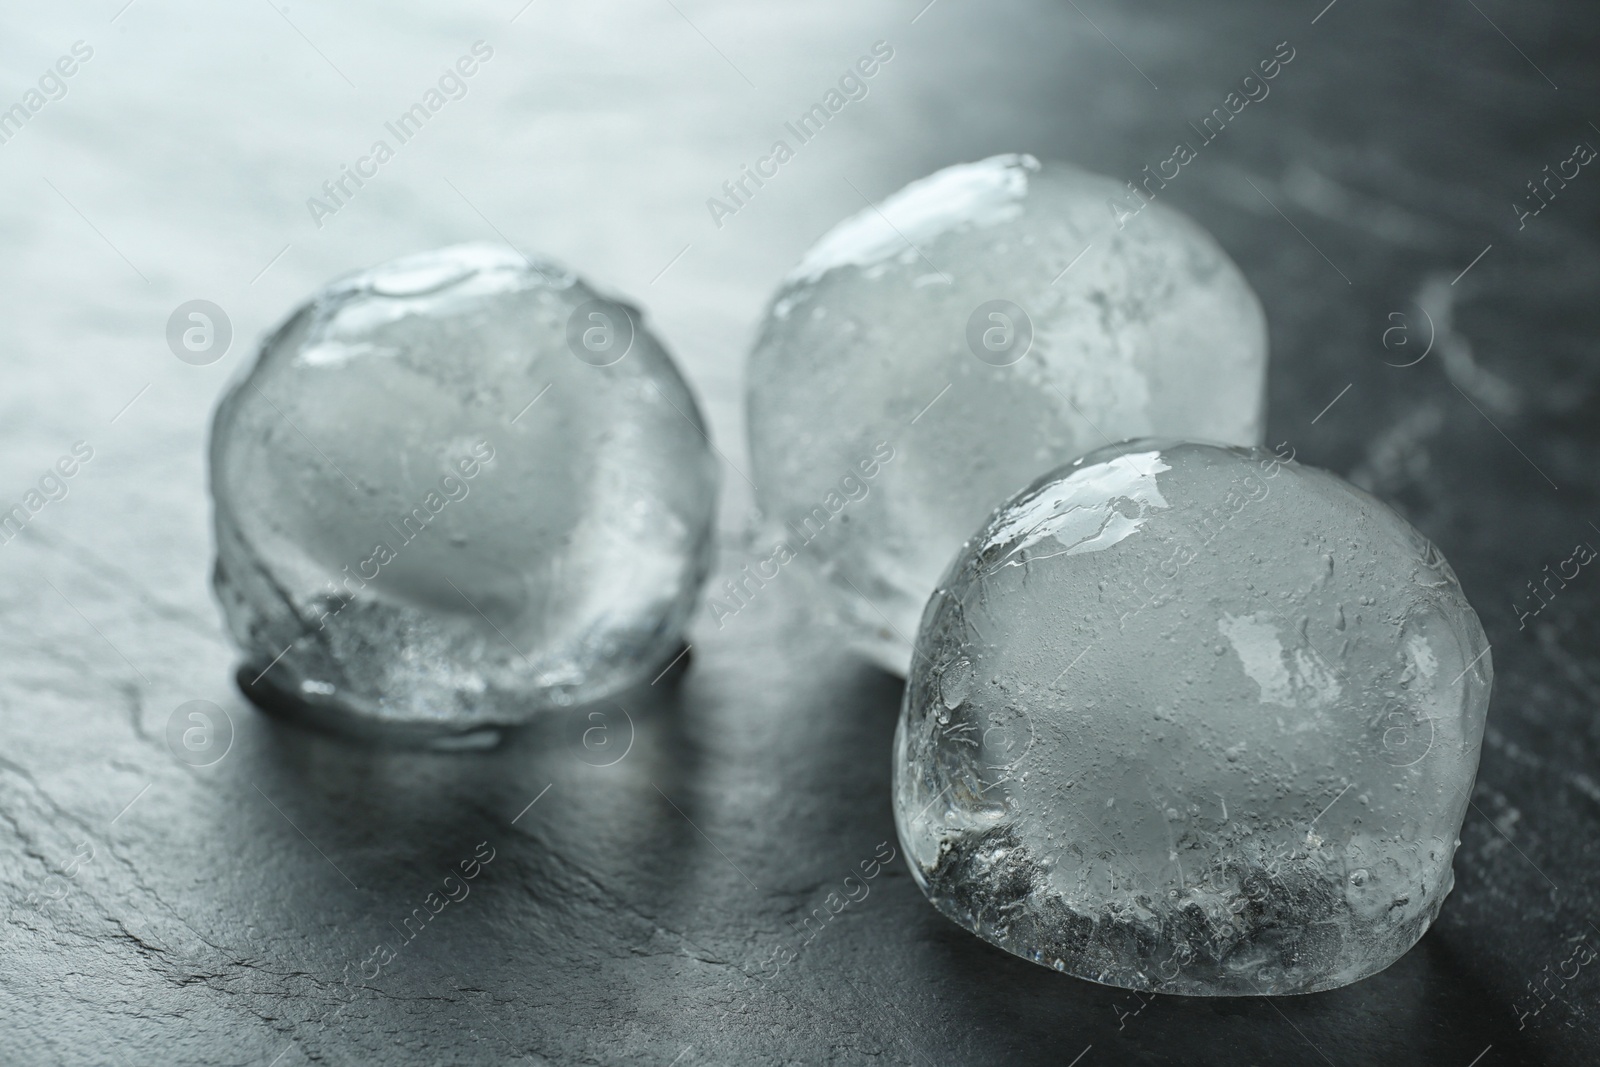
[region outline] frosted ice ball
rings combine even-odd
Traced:
[[[599,699],[649,676],[672,656],[709,566],[718,475],[698,408],[668,354],[630,307],[599,295],[566,269],[495,247],[466,245],[408,257],[335,281],[292,314],[263,344],[258,359],[220,402],[212,432],[211,473],[217,543],[215,585],[229,628],[247,656],[245,676],[329,716],[451,730],[526,719],[544,708]]]
[[[1260,303],[1234,264],[1203,229],[1157,201],[1120,225],[1110,201],[1131,196],[1123,185],[1066,165],[1008,154],[939,171],[837,225],[786,279],[770,307],[749,364],[748,424],[759,503],[796,552],[823,573],[857,645],[888,669],[905,674],[917,620],[940,574],[962,543],[993,509],[1043,472],[1114,441],[1150,433],[1239,444],[1260,444],[1268,338]],[[875,478],[860,476],[883,446],[895,454]]]
[[[1144,440],[1100,451],[1046,475],[998,510],[958,554],[926,610],[894,748],[894,801],[898,830],[915,877],[939,911],[1003,949],[1070,974],[1123,988],[1203,995],[1302,993],[1345,985],[1390,965],[1423,936],[1453,883],[1451,862],[1477,766],[1493,674],[1482,626],[1439,552],[1390,508],[1332,475],[1261,450]]]

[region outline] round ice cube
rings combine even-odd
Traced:
[[[1390,965],[1423,935],[1453,884],[1451,862],[1476,770],[1493,674],[1483,631],[1452,570],[1430,543],[1387,506],[1335,477],[1262,450],[1145,440],[1101,450],[1045,476],[998,510],[960,552],[925,611],[894,749],[896,824],[914,875],[936,908],[991,943],[1057,970],[1124,988],[1207,995],[1300,993],[1345,985]]]
[[[651,675],[673,653],[709,566],[718,475],[700,414],[673,362],[632,308],[599,295],[566,269],[501,248],[469,245],[412,256],[335,281],[292,314],[264,343],[255,363],[221,401],[212,432],[211,472],[218,554],[214,584],[230,629],[248,658],[243,675],[312,710],[362,721],[451,730],[523,720],[544,708],[599,699]]]
[[[1263,311],[1246,281],[1210,235],[1159,201],[1128,217],[1138,198],[1124,185],[1065,165],[1009,154],[939,171],[839,224],[807,254],[774,298],[749,363],[748,424],[759,503],[793,550],[823,572],[859,645],[888,669],[905,673],[917,620],[942,570],[968,535],[999,505],[1045,470],[1123,438],[1153,433],[1242,444],[1260,444],[1267,346]],[[875,452],[894,454],[874,478],[857,473],[873,463]]]

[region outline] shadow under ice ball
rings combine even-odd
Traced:
[[[215,586],[231,631],[247,655],[246,674],[331,717],[453,729],[523,720],[543,708],[594,700],[646,678],[673,654],[710,562],[717,473],[696,405],[668,355],[627,306],[602,298],[565,269],[493,247],[467,245],[403,259],[336,281],[295,312],[264,344],[255,364],[221,402],[213,427],[211,464],[218,552]]]
[[[1212,238],[1185,217],[1157,202],[1121,227],[1110,205],[1128,194],[1120,183],[1064,165],[1013,155],[947,168],[844,221],[823,237],[785,281],[768,313],[749,363],[748,423],[758,496],[764,512],[810,549],[800,557],[821,567],[863,649],[892,671],[906,672],[912,632],[942,570],[962,543],[993,509],[1044,471],[1117,440],[1151,433],[1245,445],[1261,443],[1267,339],[1261,306],[1242,275]],[[857,500],[834,491],[883,445],[895,454]]]
[[[1331,475],[1259,450],[1144,440],[1102,450],[1042,478],[999,510],[959,554],[927,608],[895,743],[894,800],[899,832],[917,881],[940,911],[1003,949],[1074,975],[1125,988],[1208,995],[1301,993],[1346,985],[1390,965],[1424,934],[1454,882],[1450,866],[1478,762],[1493,673],[1483,632],[1451,569],[1431,544],[1388,507]]]

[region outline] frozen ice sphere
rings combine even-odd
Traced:
[[[940,574],[962,543],[993,509],[1044,471],[1118,440],[1149,433],[1248,445],[1261,443],[1267,343],[1263,312],[1247,282],[1209,234],[1157,201],[1120,226],[1110,200],[1132,195],[1116,182],[1064,165],[1008,154],[942,170],[839,224],[808,253],[776,294],[749,362],[748,422],[759,504],[806,561],[820,572],[857,645],[888,669],[906,673],[911,635]],[[854,475],[881,442],[896,453],[873,480]],[[866,495],[836,491],[847,476],[861,482]]]
[[[246,674],[316,712],[349,721],[451,731],[525,719],[545,708],[599,699],[652,675],[673,653],[709,566],[718,475],[697,406],[669,356],[631,308],[599,295],[564,268],[492,246],[466,245],[400,259],[335,281],[292,314],[263,344],[259,357],[220,403],[211,438],[211,473],[218,555],[214,582],[230,631],[247,656]]]
[[[1102,450],[1044,476],[997,511],[953,561],[925,613],[894,747],[894,803],[899,834],[915,877],[938,910],[1002,949],[1076,976],[1132,989],[1203,995],[1303,993],[1346,985],[1390,965],[1424,934],[1453,883],[1451,862],[1476,771],[1493,675],[1484,634],[1451,569],[1434,547],[1388,507],[1332,475],[1256,449],[1144,440]]]

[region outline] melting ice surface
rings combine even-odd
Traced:
[[[959,553],[927,608],[895,742],[894,801],[898,828],[917,881],[940,911],[1000,947],[1061,971],[1124,988],[1204,995],[1285,994],[1340,987],[1388,966],[1422,937],[1452,886],[1451,861],[1476,770],[1493,674],[1484,634],[1451,569],[1429,543],[1388,507],[1333,477],[1256,449],[1141,441],[1101,450],[1044,477],[999,509]]]
[[[1238,618],[1224,613],[1218,621],[1218,630],[1226,637],[1244,672],[1260,689],[1260,702],[1292,707],[1300,695],[1315,705],[1331,704],[1340,694],[1340,687],[1335,674],[1307,649],[1298,649],[1289,655],[1281,642],[1275,617],[1265,613]]]
[[[1039,474],[1115,440],[1154,433],[1237,444],[1260,443],[1266,358],[1266,328],[1258,302],[1240,273],[1210,236],[1179,214],[1156,203],[1120,229],[1106,202],[1124,189],[1109,179],[1023,155],[1006,155],[940,170],[837,225],[803,258],[776,295],[750,359],[747,408],[758,501],[775,526],[809,529],[805,565],[817,567],[855,642],[887,668],[903,673],[911,660],[910,638],[939,575],[965,540],[993,509]],[[895,452],[859,498],[844,505],[835,488],[883,445]],[[1016,308],[998,334],[1003,351],[986,350],[995,300]]]
[[[1048,537],[1063,545],[1063,554],[1104,550],[1133,534],[1143,523],[1146,508],[1168,508],[1157,487],[1155,475],[1169,469],[1157,452],[1129,453],[1106,463],[1076,468],[1066,477],[1041,486],[1010,504],[1004,524],[993,533],[994,541],[1011,545],[1006,561],[1025,565],[1027,551]],[[1121,505],[1131,504],[1134,514],[1126,514]],[[1106,507],[1108,501],[1116,501],[1116,506]]]
[[[894,257],[916,258],[916,249],[953,229],[991,226],[1021,216],[1030,174],[1040,171],[1040,163],[1030,155],[1006,154],[968,165],[948,168],[912,183],[883,202],[875,211],[864,211],[843,221],[816,243],[786,280],[791,284],[813,283],[835,268],[850,267],[867,270]]]
[[[340,279],[312,297],[266,340],[255,362],[221,402],[213,427],[211,471],[218,549],[215,585],[231,632],[247,655],[247,675],[314,712],[342,720],[451,731],[524,719],[543,708],[597,699],[646,677],[672,655],[708,567],[717,476],[697,408],[670,358],[631,309],[601,297],[564,268],[493,246],[466,245],[406,258]]]

